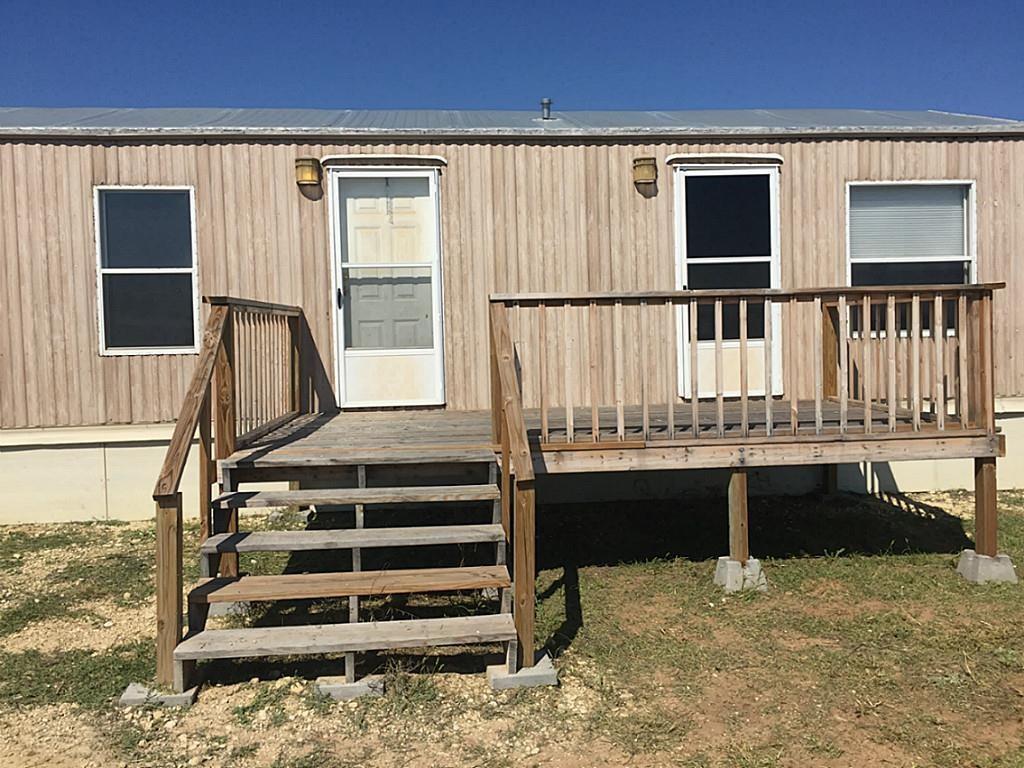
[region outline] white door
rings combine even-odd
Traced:
[[[335,277],[335,316],[340,404],[344,407],[375,407],[440,404],[444,402],[437,172],[433,170],[359,170],[335,170],[331,175]]]
[[[780,287],[778,188],[778,168],[771,166],[678,167],[675,181],[677,264],[677,287],[683,290],[765,288]],[[714,305],[699,305],[697,325],[697,367],[698,397],[712,397],[716,395],[715,376]],[[764,303],[748,302],[747,357],[749,395],[765,395],[764,339]],[[723,305],[723,395],[735,397],[740,395],[739,304]],[[678,365],[680,396],[690,398],[690,346],[689,313],[680,307],[677,325],[680,340]],[[773,342],[772,393],[781,395],[782,381],[781,307],[775,306],[772,313]]]

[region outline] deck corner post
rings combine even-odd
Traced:
[[[535,519],[535,490],[533,482],[520,482],[516,480],[515,485],[514,546],[514,605],[513,616],[518,642],[518,668],[532,667],[535,663],[534,635],[535,615],[535,572],[536,564]]]
[[[748,479],[746,466],[731,469],[728,486],[729,542],[729,555],[720,557],[717,562],[713,582],[729,593],[752,589],[763,592],[767,587],[767,583],[758,560],[749,556],[748,508]]]
[[[961,554],[957,569],[958,573],[966,580],[973,583],[998,582],[1016,583],[1018,579],[1013,564],[1007,555],[998,553],[997,527],[996,462],[995,456],[975,458],[975,549],[965,549]]]
[[[176,674],[173,653],[182,636],[183,579],[182,574],[182,493],[156,498],[156,547],[155,551],[156,585],[157,684],[164,686],[173,687],[182,674]]]

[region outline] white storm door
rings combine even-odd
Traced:
[[[378,407],[440,404],[444,403],[439,232],[436,170],[341,170],[332,173],[336,299],[337,358],[340,402],[343,407]]]
[[[776,289],[780,287],[778,191],[778,169],[773,166],[680,167],[676,172],[677,288],[684,290],[721,289]],[[697,332],[697,367],[698,397],[716,396],[714,321],[713,302],[698,305]],[[764,302],[749,301],[748,305],[747,334],[748,395],[765,395],[764,336]],[[723,396],[740,396],[739,307],[735,303],[723,305]],[[676,321],[679,334],[679,396],[690,398],[690,335],[688,311],[681,307]],[[781,307],[775,302],[772,312],[773,350],[771,393],[782,394],[782,368]]]

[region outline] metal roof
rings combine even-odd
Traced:
[[[350,136],[708,136],[954,134],[1024,134],[1024,121],[935,111],[908,111],[841,109],[779,109],[655,111],[552,111],[550,120],[541,120],[540,111],[486,110],[371,110],[172,108],[64,108],[0,107],[0,135],[141,136],[159,135]]]

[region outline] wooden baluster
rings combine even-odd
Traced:
[[[823,333],[825,318],[823,313],[821,296],[814,296],[813,349],[815,428],[815,434],[821,435],[823,428],[823,415],[822,410],[823,392],[824,342]]]
[[[933,356],[934,378],[934,385],[933,400],[936,412],[937,427],[940,431],[945,429],[946,402],[943,364],[945,341],[944,304],[943,297],[937,292],[933,300],[933,332],[934,352]]]
[[[642,427],[642,436],[645,441],[650,440],[649,385],[648,357],[647,352],[648,334],[647,301],[642,299],[639,304],[639,343],[641,375]]]
[[[957,378],[959,395],[957,407],[957,416],[962,429],[966,429],[969,421],[968,410],[968,393],[967,332],[968,323],[967,318],[967,299],[965,293],[960,293],[957,302],[957,326],[956,330],[958,351],[958,364]]]
[[[723,333],[722,302],[721,298],[716,298],[714,304],[714,322],[715,384],[716,410],[716,432],[719,437],[724,436],[724,413],[722,339]]]
[[[678,390],[677,384],[678,354],[676,346],[677,320],[676,306],[669,299],[665,304],[667,313],[666,354],[666,363],[668,370],[667,415],[667,439],[672,440],[675,436],[675,400]]]
[[[538,306],[538,325],[539,341],[538,348],[540,389],[539,394],[541,429],[541,438],[543,442],[549,442],[548,402],[547,341],[545,304],[541,302]]]
[[[749,435],[749,404],[748,400],[749,394],[748,367],[748,330],[747,326],[748,302],[747,298],[740,298],[738,307],[739,323],[740,389],[740,434],[745,437]]]
[[[862,302],[862,312],[861,333],[863,346],[862,355],[862,396],[864,420],[864,433],[872,433],[873,409],[873,368],[872,363],[873,345],[871,336],[872,330],[871,299],[869,295],[864,295]]]
[[[500,443],[502,432],[502,418],[503,400],[500,381],[497,344],[498,344],[494,317],[495,313],[494,308],[496,304],[491,304],[489,322],[490,354],[491,421],[491,431],[492,443],[496,444]]]
[[[797,435],[799,428],[799,419],[797,390],[796,383],[797,379],[796,362],[798,355],[798,351],[796,347],[796,334],[795,330],[798,326],[798,317],[797,298],[791,296],[788,303],[788,326],[784,325],[782,339],[785,348],[789,350],[789,358],[788,375],[789,387],[786,393],[790,403],[790,423],[792,435]]]
[[[301,352],[301,341],[300,337],[301,327],[301,317],[288,317],[289,379],[289,410],[297,413],[302,410]]]
[[[624,405],[625,373],[624,369],[622,301],[616,300],[613,309],[613,358],[615,391],[616,419],[616,428],[618,440],[625,440]]]
[[[897,332],[896,321],[895,296],[889,293],[886,300],[886,323],[885,327],[886,339],[887,374],[888,427],[890,432],[896,432],[897,391],[896,382],[896,336]]]
[[[839,360],[840,434],[846,434],[848,427],[849,372],[849,321],[846,295],[841,293],[838,300],[839,330]]]
[[[665,358],[668,371],[667,413],[666,411],[667,422],[666,435],[668,440],[673,440],[675,436],[675,401],[678,390],[677,382],[678,360],[678,353],[676,344],[677,322],[677,308],[669,299],[665,304],[667,313],[666,354]]]
[[[574,346],[573,342],[574,336],[573,329],[572,306],[570,302],[566,301],[563,308],[563,329],[565,337],[565,351],[563,376],[565,405],[566,437],[568,443],[574,442],[575,433],[573,395],[573,364]]]
[[[694,438],[698,438],[700,434],[700,419],[698,361],[699,344],[698,339],[698,299],[691,299],[688,304],[689,324],[689,371],[691,406],[692,433]]]
[[[987,292],[980,298],[978,347],[979,379],[979,412],[981,417],[978,426],[983,426],[989,434],[994,434],[995,430],[993,351],[993,327],[992,296],[991,292]]]
[[[229,308],[221,343],[218,349],[214,365],[214,391],[215,455],[218,460],[229,458],[235,451],[238,431],[236,378],[235,373],[237,368],[236,345],[237,313]],[[220,572],[222,576],[229,577],[238,576],[238,564],[237,553],[224,553],[220,559]],[[238,521],[238,509],[233,509],[228,514],[225,533],[237,533]],[[221,491],[234,491],[233,487],[221,487]]]
[[[772,302],[770,298],[766,298],[764,304],[764,315],[765,319],[764,326],[765,337],[764,348],[764,364],[765,404],[766,435],[770,437],[773,433],[772,392],[772,365],[773,361],[772,316]]]
[[[921,413],[923,409],[921,395],[920,377],[921,359],[920,353],[921,349],[921,317],[920,296],[917,292],[912,295],[911,312],[911,379],[912,425],[914,431],[919,431],[921,427]]]
[[[589,383],[591,407],[591,424],[592,442],[600,442],[599,395],[600,390],[599,373],[597,365],[600,347],[596,301],[590,301],[588,307],[587,318],[589,341],[588,357],[589,365]]]
[[[211,396],[211,388],[208,384],[200,409],[198,418],[199,450],[198,460],[199,480],[199,489],[198,506],[200,530],[199,535],[200,543],[205,542],[211,533],[210,517],[212,513],[212,486],[216,478],[216,467],[213,457],[213,451],[211,431],[212,425]]]

